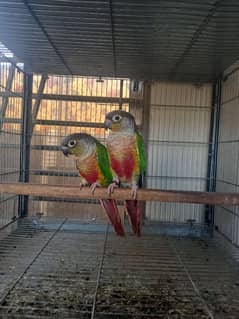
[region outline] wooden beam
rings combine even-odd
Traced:
[[[126,103],[126,104],[132,101],[136,104],[137,100],[128,98],[118,97],[114,97],[94,96],[87,96],[73,95],[53,94],[43,94],[33,93],[32,95],[33,99],[45,100],[66,101],[86,102],[90,102],[106,104],[108,103],[113,104],[122,104]],[[19,98],[23,97],[23,93],[5,92],[0,92],[0,97],[19,97]]]
[[[85,102],[106,103],[111,103],[115,104],[124,103],[129,103],[131,99],[127,98],[114,97],[94,96],[83,96],[77,95],[57,94],[48,94],[44,93],[46,94],[33,94],[33,98],[39,98],[43,100],[49,100],[68,101]]]
[[[3,91],[5,92],[0,92],[0,97],[7,98],[15,97],[16,98],[23,98],[23,94],[21,93],[15,92],[17,93],[13,92]]]
[[[89,187],[85,187],[80,190],[79,186],[61,185],[33,184],[29,183],[0,183],[0,193],[4,193],[35,196],[42,196],[62,198],[85,198],[89,199],[98,198],[108,198],[107,189],[105,188],[97,188],[93,196]],[[140,189],[138,192],[137,199],[143,201],[152,201],[169,202],[188,203],[209,204],[218,205],[239,205],[239,193],[215,193],[192,191],[157,190],[147,189]],[[116,189],[111,198],[122,200],[132,199],[130,189]]]
[[[35,124],[44,125],[64,126],[82,127],[89,127],[100,128],[104,128],[104,123],[96,122],[84,122],[72,121],[54,120],[41,120],[39,119],[34,121]]]

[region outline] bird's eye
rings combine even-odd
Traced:
[[[112,120],[115,122],[116,122],[120,121],[122,117],[120,115],[117,115],[113,116]]]
[[[76,141],[74,140],[70,140],[68,143],[68,147],[72,148],[73,147],[76,145]]]

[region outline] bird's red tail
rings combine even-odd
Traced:
[[[141,214],[139,204],[140,203],[136,200],[126,200],[125,202],[125,206],[127,214],[128,214],[133,232],[135,234],[140,237],[141,235]]]
[[[125,234],[123,226],[121,220],[120,216],[115,200],[111,199],[100,199],[100,202],[102,206],[106,212],[110,221],[114,228],[116,232],[119,236],[124,236]]]

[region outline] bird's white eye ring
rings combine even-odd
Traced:
[[[76,145],[76,141],[74,140],[70,140],[67,145],[69,145],[67,146],[71,148],[74,147]]]
[[[113,116],[112,120],[115,122],[116,122],[120,121],[122,117],[121,116],[117,114],[118,115]]]

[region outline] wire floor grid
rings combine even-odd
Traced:
[[[234,319],[238,318],[239,308],[239,268],[236,262],[211,240],[154,235],[145,235],[140,238],[136,238],[130,235],[125,238],[119,238],[105,226],[103,232],[90,231],[85,223],[85,230],[82,230],[84,224],[81,220],[24,218],[11,226],[11,233],[5,230],[0,233],[0,318],[110,318],[114,319],[135,318],[183,318],[187,319],[200,318],[227,318]]]

